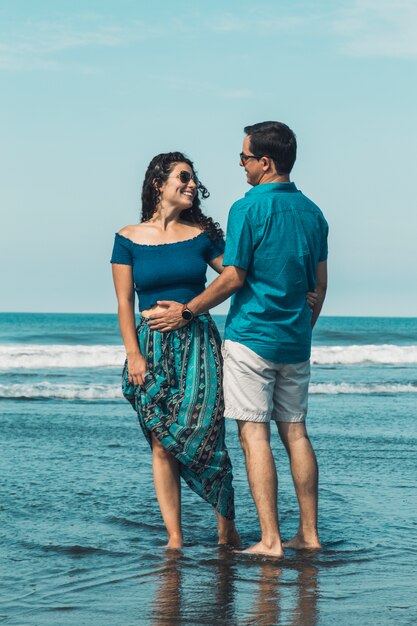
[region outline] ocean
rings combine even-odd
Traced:
[[[417,319],[321,317],[314,334],[308,428],[320,465],[319,530],[324,549],[317,553],[298,553],[289,549],[282,561],[242,557],[216,545],[216,523],[213,511],[185,486],[183,492],[184,551],[176,557],[162,550],[166,539],[153,488],[150,451],[141,433],[134,411],[121,395],[120,378],[124,355],[115,315],[35,314],[0,314],[1,501],[0,506],[0,623],[22,626],[128,626],[169,624],[284,625],[316,626],[387,625],[404,626],[417,623],[417,515],[416,475],[417,411]],[[259,530],[234,423],[228,423],[227,440],[234,468],[238,528],[246,545],[259,540]],[[285,452],[275,431],[272,438],[279,475],[279,504],[282,536],[289,539],[297,530],[297,506]],[[213,316],[222,332],[226,318]]]

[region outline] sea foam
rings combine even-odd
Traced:
[[[394,394],[413,393],[417,394],[417,384],[381,383],[357,384],[342,383],[336,384],[329,383],[331,384],[311,384],[308,391],[312,394],[324,394],[335,395],[339,394],[364,395],[375,395]]]
[[[69,400],[113,400],[123,398],[120,385],[89,384],[85,385],[75,384],[53,384],[46,381],[29,384],[0,384],[0,399],[46,399]]]
[[[103,345],[39,345],[17,344],[1,344],[0,349],[0,370],[21,369],[79,368],[101,368],[122,367],[125,357],[125,352],[123,346]],[[311,359],[312,363],[320,365],[376,364],[417,364],[417,345],[397,345],[389,344],[375,345],[322,346],[313,346]]]
[[[125,357],[125,352],[123,346],[95,345],[39,345],[17,344],[1,344],[0,349],[0,369],[38,369],[61,368],[97,368],[122,367]]]
[[[312,364],[347,364],[375,363],[378,364],[417,364],[417,345],[402,345],[384,344],[378,345],[370,344],[368,345],[325,346],[313,347],[312,351],[311,360]]]
[[[106,401],[122,399],[121,385],[89,384],[84,385],[76,384],[53,384],[46,381],[24,385],[16,384],[0,384],[0,399],[41,400],[53,400],[92,401],[99,400]],[[364,384],[355,384],[342,383],[338,384],[310,384],[310,394],[336,395],[340,394],[375,395],[412,393],[417,394],[417,384],[376,383]]]

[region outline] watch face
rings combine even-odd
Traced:
[[[193,319],[193,315],[191,311],[187,308],[182,312],[182,317],[187,321],[189,321]]]

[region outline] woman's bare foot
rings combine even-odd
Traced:
[[[261,541],[260,542],[241,551],[235,551],[240,554],[266,556],[276,558],[284,558],[284,553],[282,545],[279,541],[268,545]]]
[[[241,541],[240,536],[235,526],[234,520],[231,520],[224,517],[217,511],[215,511],[217,519],[218,527],[218,545],[226,545],[237,546],[241,545]]]
[[[168,542],[164,547],[164,548],[174,550],[181,550],[183,546],[183,544],[182,535],[171,535],[168,540]]]
[[[320,550],[322,547],[318,538],[318,536],[307,539],[300,535],[298,533],[295,537],[290,540],[283,543],[283,547],[299,550]]]
[[[228,545],[236,547],[241,545],[241,539],[239,534],[234,525],[230,530],[219,532],[219,536],[218,545]]]

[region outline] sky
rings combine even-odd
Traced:
[[[109,262],[115,230],[139,221],[141,188],[148,161],[159,152],[182,150],[194,161],[200,177],[211,193],[203,208],[226,228],[229,206],[249,189],[238,161],[246,125],[266,120],[285,121],[297,134],[298,156],[291,180],[322,209],[329,223],[329,288],[323,315],[417,316],[417,218],[415,186],[417,159],[417,4],[412,0],[265,1],[245,0],[153,0],[0,0],[0,258],[1,276],[0,311],[115,313],[116,305]],[[226,303],[215,312],[227,311]]]

